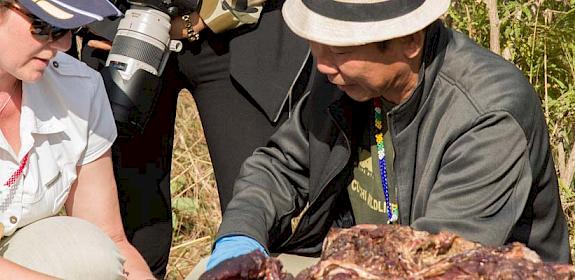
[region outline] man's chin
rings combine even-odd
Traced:
[[[365,102],[371,100],[373,97],[369,95],[358,93],[351,91],[346,91],[345,93],[352,99],[355,101],[360,102]]]
[[[370,93],[363,90],[362,89],[362,88],[355,85],[337,85],[337,87],[352,99],[358,102],[363,102],[371,100],[373,97]]]

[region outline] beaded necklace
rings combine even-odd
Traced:
[[[375,137],[378,156],[378,161],[382,184],[383,191],[385,199],[387,215],[388,217],[388,223],[392,223],[397,220],[398,216],[392,209],[389,196],[389,191],[387,175],[386,167],[385,152],[383,128],[382,106],[382,102],[381,98],[374,98],[375,122],[374,120],[375,132]]]

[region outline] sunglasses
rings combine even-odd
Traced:
[[[7,2],[0,4],[30,19],[31,21],[30,32],[35,39],[42,42],[55,41],[63,37],[69,33],[72,30],[56,27],[41,19],[20,7],[17,6],[13,3]]]

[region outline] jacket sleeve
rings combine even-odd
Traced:
[[[215,33],[221,33],[238,27],[247,24],[253,24],[258,23],[265,0],[240,0],[236,1],[224,0],[211,0],[209,1],[203,1],[199,11],[199,15],[207,26]]]
[[[302,122],[302,109],[307,98],[302,98],[296,107],[291,118],[285,122],[269,140],[267,147],[258,148],[244,163],[234,186],[234,195],[227,207],[216,239],[226,236],[235,235],[243,235],[251,237],[268,248],[272,243],[280,242],[291,235],[291,220],[299,214],[307,203],[309,182],[309,147],[308,134]]]
[[[471,240],[490,245],[501,245],[508,239],[513,227],[520,217],[527,202],[533,182],[530,160],[528,137],[513,116],[506,112],[499,111],[485,114],[477,118],[473,124],[456,138],[446,149],[434,184],[420,218],[415,219],[412,224],[413,228],[435,232],[445,230],[453,232]]]

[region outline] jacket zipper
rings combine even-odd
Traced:
[[[398,218],[397,220],[398,224],[402,224],[400,202],[400,193],[398,187],[399,183],[398,182],[398,178],[396,170],[397,147],[396,146],[393,142],[395,133],[394,128],[391,124],[391,112],[387,112],[387,123],[390,133],[390,141],[391,141],[394,152],[393,163],[393,168],[394,186],[396,197],[396,201],[398,209]]]

